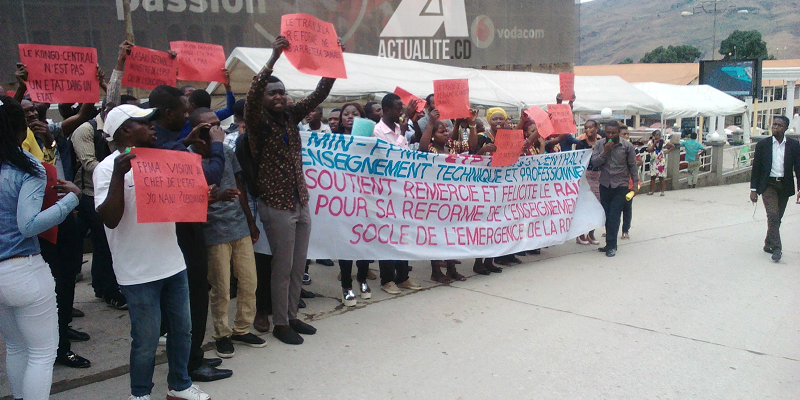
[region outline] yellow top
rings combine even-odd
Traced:
[[[35,157],[41,161],[45,160],[44,159],[44,154],[35,139],[33,132],[29,129],[27,129],[27,134],[26,138],[22,144],[22,148],[30,153]]]

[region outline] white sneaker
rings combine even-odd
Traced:
[[[159,346],[166,346],[167,340],[167,334],[162,335],[164,336],[159,336]]]
[[[135,396],[131,395],[128,400],[149,400],[151,399],[150,395],[140,396]]]
[[[210,396],[201,390],[199,388],[197,385],[192,385],[186,389],[181,391],[177,391],[173,389],[170,389],[166,397],[167,400],[211,400]]]

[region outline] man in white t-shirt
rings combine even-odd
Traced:
[[[120,289],[128,301],[132,337],[130,362],[131,400],[149,400],[152,389],[156,350],[158,346],[162,312],[166,313],[165,318],[168,326],[167,351],[169,366],[167,399],[207,400],[211,398],[193,384],[187,370],[191,341],[191,327],[188,284],[184,259],[178,244],[174,223],[138,223],[131,160],[136,156],[128,151],[134,147],[155,147],[156,135],[151,122],[157,109],[142,109],[133,105],[120,105],[108,113],[103,130],[113,137],[117,150],[96,166],[93,175],[96,209],[104,223],[115,272]]]

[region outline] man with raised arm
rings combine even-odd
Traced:
[[[245,117],[250,147],[255,164],[256,188],[259,200],[259,215],[264,224],[269,244],[273,252],[271,284],[274,331],[273,335],[286,344],[302,344],[304,339],[298,334],[314,334],[317,329],[297,319],[297,314],[311,228],[310,214],[308,206],[309,197],[302,166],[301,139],[296,125],[327,98],[336,79],[322,78],[315,91],[301,101],[288,106],[285,86],[278,78],[272,75],[274,65],[290,42],[280,35],[274,42],[272,56],[262,70],[255,76],[246,100]]]

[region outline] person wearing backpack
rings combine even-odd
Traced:
[[[111,138],[103,132],[104,124],[104,118],[110,110],[114,108],[114,103],[108,103],[105,108],[96,118],[84,123],[76,129],[71,138],[75,161],[72,165],[76,167],[74,180],[77,186],[81,188],[82,194],[78,208],[78,218],[84,225],[90,227],[93,252],[91,271],[92,277],[92,284],[96,297],[101,298],[110,306],[116,309],[123,310],[127,309],[127,302],[124,296],[120,291],[114,271],[111,254],[102,222],[94,206],[94,190],[92,176],[95,167],[112,152],[108,143]]]

